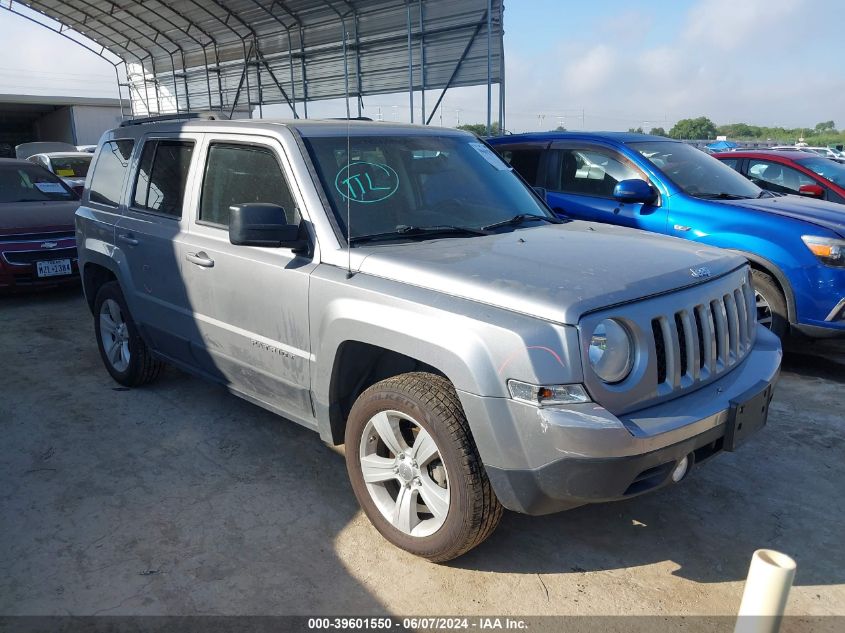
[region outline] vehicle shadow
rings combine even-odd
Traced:
[[[19,368],[5,377],[0,412],[4,425],[4,450],[0,452],[0,565],[0,613],[43,615],[233,615],[384,614],[388,611],[350,571],[334,543],[340,533],[355,542],[348,526],[359,518],[359,508],[347,480],[343,455],[321,443],[314,433],[231,395],[224,386],[215,387],[168,366],[158,382],[136,390],[119,386],[104,370],[94,339],[92,319],[78,287],[0,298],[0,354],[7,366]]]
[[[784,347],[785,352],[782,370],[808,377],[822,378],[840,383],[845,383],[845,341],[836,339],[822,339],[806,341],[788,341]]]

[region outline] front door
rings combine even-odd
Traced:
[[[311,426],[314,422],[310,398],[310,357],[308,295],[310,275],[315,266],[311,258],[293,253],[290,249],[236,246],[229,243],[229,206],[255,202],[273,203],[284,208],[291,224],[301,221],[300,206],[294,197],[285,174],[282,146],[271,139],[241,135],[209,135],[203,149],[203,173],[195,191],[189,231],[182,241],[181,265],[196,326],[192,347],[195,362],[202,371],[215,379],[301,423]]]
[[[547,163],[548,205],[562,217],[608,223],[662,233],[665,229],[666,214],[659,204],[623,203],[613,197],[614,188],[621,180],[636,179],[648,181],[647,176],[630,161],[612,149],[597,145],[561,141],[552,144]]]

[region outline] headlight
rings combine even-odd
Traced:
[[[590,401],[585,389],[580,384],[539,386],[514,380],[508,380],[507,385],[512,398],[535,405],[547,405],[564,404],[585,403]]]
[[[624,325],[613,319],[605,319],[596,326],[591,337],[589,347],[589,362],[594,373],[603,381],[607,383],[618,383],[625,379],[630,373],[633,366],[633,346],[630,335]]]
[[[841,268],[845,266],[845,240],[811,235],[802,236],[803,241],[807,247],[824,265]]]

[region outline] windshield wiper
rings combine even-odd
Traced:
[[[452,234],[463,235],[481,236],[489,234],[486,230],[468,227],[445,225],[423,227],[417,226],[402,226],[393,231],[351,237],[351,244],[366,242],[408,238],[422,238]]]
[[[558,224],[562,223],[559,219],[545,216],[524,213],[520,213],[509,219],[498,222],[481,227],[481,230],[487,231],[506,226],[516,226],[532,220],[539,220],[551,223]]]
[[[704,199],[727,200],[738,200],[749,199],[749,196],[745,196],[741,195],[722,192],[716,193],[703,192],[701,193],[691,194],[695,197]]]

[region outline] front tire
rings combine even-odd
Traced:
[[[766,273],[755,269],[752,273],[752,279],[755,292],[755,299],[758,323],[765,326],[780,338],[784,339],[788,332],[789,327],[788,312],[785,298],[774,279]]]
[[[492,489],[470,433],[467,421],[454,388],[446,378],[430,373],[416,372],[392,377],[372,386],[359,396],[350,412],[345,434],[347,468],[354,493],[365,513],[376,528],[388,541],[409,552],[435,562],[443,562],[457,557],[478,545],[491,535],[500,521],[503,510]]]
[[[103,285],[97,293],[94,304],[95,326],[95,334],[101,357],[106,368],[114,380],[127,387],[136,387],[153,381],[159,376],[164,364],[155,358],[139,334],[128,308],[118,282],[112,281]]]

